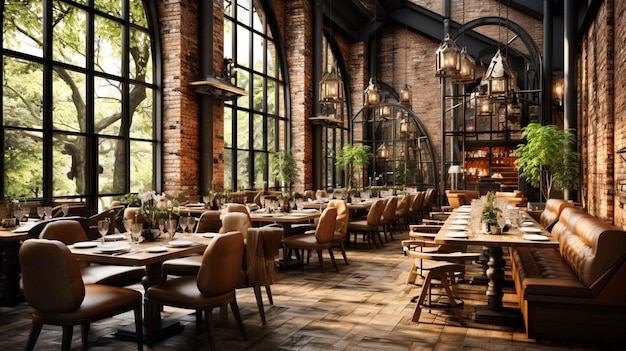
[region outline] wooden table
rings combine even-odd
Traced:
[[[22,241],[26,239],[27,235],[27,231],[17,232],[12,228],[0,228],[0,305],[5,306],[15,305],[24,301],[24,296],[19,284],[20,280],[19,251]]]
[[[460,209],[455,209],[445,222],[442,228],[435,237],[435,241],[442,244],[448,243],[453,244],[463,243],[470,245],[481,245],[487,247],[489,258],[487,274],[489,281],[487,292],[488,302],[486,306],[478,306],[476,316],[476,322],[493,323],[506,323],[519,318],[519,311],[514,311],[504,308],[502,304],[504,279],[504,272],[503,247],[558,247],[558,242],[530,216],[526,215],[523,221],[528,224],[517,229],[512,229],[499,235],[488,234],[481,231],[471,231],[468,225],[464,231],[452,230],[454,225],[458,226],[461,216]],[[524,234],[538,235],[547,237],[547,240],[539,241],[526,239]],[[463,233],[468,236],[464,238],[453,233]],[[529,234],[530,230],[535,231]]]
[[[142,281],[142,284],[146,290],[151,286],[159,282],[163,281],[162,264],[166,260],[204,252],[208,244],[213,239],[202,234],[190,234],[184,235],[177,233],[175,237],[178,240],[182,240],[193,241],[192,245],[184,247],[172,247],[168,245],[167,239],[156,240],[151,242],[145,241],[137,245],[132,244],[127,241],[107,242],[104,247],[113,247],[116,245],[128,245],[133,248],[139,248],[139,252],[130,252],[119,254],[111,254],[98,252],[102,248],[101,244],[93,248],[79,248],[74,245],[68,246],[73,254],[79,259],[86,261],[105,264],[139,266],[145,266],[146,274]],[[161,330],[157,335],[162,336],[171,335],[180,331],[184,327],[177,321],[160,321]],[[134,324],[120,328],[116,334],[119,338],[134,340],[135,336]],[[165,246],[168,251],[151,253],[146,250],[156,246]]]
[[[369,210],[374,201],[370,200],[366,200],[368,201],[352,202],[346,204],[349,210]],[[328,202],[323,202],[313,201],[311,202],[303,202],[302,207],[306,209],[315,209],[322,210],[327,207]]]
[[[284,236],[288,236],[291,235],[291,224],[307,222],[320,217],[321,213],[318,211],[306,211],[293,211],[289,213],[280,212],[270,213],[266,213],[262,211],[255,211],[250,214],[250,218],[252,222],[277,223],[282,225],[284,232]]]

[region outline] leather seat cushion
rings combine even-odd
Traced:
[[[197,276],[186,276],[166,281],[155,285],[151,287],[146,291],[145,295],[152,303],[167,302],[167,305],[176,306],[183,306],[186,308],[203,308],[207,306],[217,306],[226,303],[234,298],[234,290],[218,296],[210,297],[204,296],[199,290],[197,286]]]
[[[80,307],[75,311],[66,313],[48,312],[44,312],[37,310],[33,310],[33,317],[47,324],[59,325],[65,321],[80,325],[83,320],[87,321],[96,319],[110,317],[129,310],[141,305],[142,301],[142,294],[135,290],[125,288],[95,284],[85,285],[85,297]]]
[[[378,226],[372,226],[368,224],[367,220],[358,220],[354,221],[350,221],[348,225],[348,229],[350,230],[357,231],[374,231],[378,230]]]
[[[308,249],[316,250],[321,248],[322,249],[330,248],[332,246],[332,242],[322,243],[318,242],[315,236],[316,235],[305,234],[301,235],[295,235],[287,237],[283,240],[284,245],[295,248]]]
[[[592,293],[590,289],[580,282],[577,276],[571,269],[568,263],[562,258],[557,249],[551,248],[528,248],[516,248],[511,251],[513,263],[517,271],[520,280],[522,284],[525,298],[529,295],[544,295],[578,297],[591,297]]]

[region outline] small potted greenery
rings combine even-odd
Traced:
[[[483,223],[483,231],[488,233],[495,234],[501,234],[501,229],[498,222],[498,215],[501,211],[500,209],[494,206],[494,202],[495,192],[487,192],[485,204],[481,218],[481,222]]]
[[[338,169],[347,171],[347,188],[352,189],[352,181],[354,168],[360,168],[357,173],[359,175],[358,186],[362,186],[360,176],[362,173],[362,168],[369,165],[371,158],[372,160],[374,156],[369,145],[358,145],[346,144],[338,153],[336,159],[336,165]]]

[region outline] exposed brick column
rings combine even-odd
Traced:
[[[159,1],[157,6],[162,46],[163,63],[163,175],[164,191],[171,196],[177,196],[181,192],[185,192],[190,195],[198,194],[197,184],[199,175],[198,152],[198,112],[197,95],[188,83],[197,79],[198,65],[198,2],[194,0],[181,0],[176,2],[166,1]]]
[[[285,29],[286,27],[284,42],[285,43],[291,96],[291,131],[292,153],[299,165],[299,176],[293,185],[294,190],[301,191],[312,186],[312,158],[313,154],[312,145],[312,127],[307,118],[313,115],[313,106],[312,95],[313,91],[312,72],[313,63],[312,56],[312,33],[313,27],[312,10],[312,1],[300,0],[296,1],[286,1],[285,6]]]

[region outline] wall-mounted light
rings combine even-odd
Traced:
[[[554,77],[553,80],[553,100],[555,105],[558,106],[563,106],[564,88],[564,78],[562,77]]]

